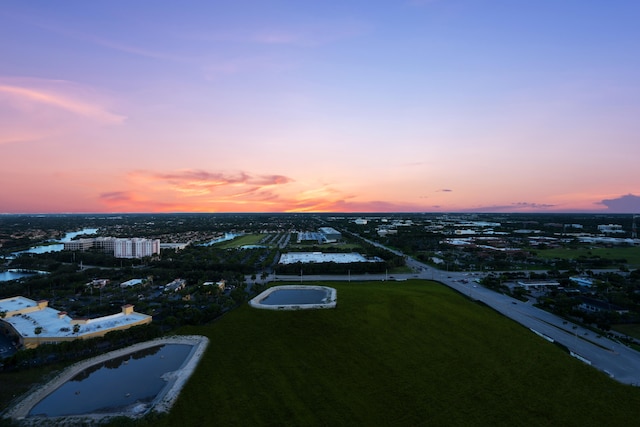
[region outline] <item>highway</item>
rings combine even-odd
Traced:
[[[523,302],[483,287],[472,280],[480,276],[471,273],[446,272],[421,263],[411,258],[407,258],[407,265],[413,269],[415,273],[390,275],[382,274],[349,275],[277,276],[270,275],[265,281],[288,281],[301,283],[311,281],[359,281],[382,280],[402,280],[417,278],[437,281],[471,298],[482,302],[504,315],[530,329],[548,341],[555,341],[567,347],[576,358],[604,372],[621,383],[640,386],[640,353],[620,343],[605,337],[536,307],[530,302]]]

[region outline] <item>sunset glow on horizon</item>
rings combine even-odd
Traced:
[[[251,212],[571,212],[640,213],[640,57],[640,6],[638,2],[424,0],[352,2],[348,1],[261,1],[111,2],[103,1],[27,2],[7,0],[0,11],[0,213]]]

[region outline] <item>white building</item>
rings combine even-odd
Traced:
[[[110,331],[127,329],[133,326],[148,324],[153,320],[151,316],[135,312],[133,305],[123,305],[119,313],[91,319],[79,318],[73,319],[65,312],[50,308],[46,300],[35,301],[21,296],[17,296],[0,300],[0,311],[4,316],[0,321],[0,325],[5,333],[18,339],[19,346],[26,348],[34,348],[41,344],[49,343],[50,344],[79,339],[86,339],[103,336]]]
[[[156,240],[137,238],[131,239],[116,239],[114,246],[114,256],[117,258],[141,258],[160,253],[160,242],[157,238]]]
[[[331,242],[335,242],[341,239],[342,237],[341,233],[333,228],[331,227],[322,227],[318,230],[324,237],[326,242],[331,243]]]
[[[605,225],[598,225],[597,228],[601,233],[624,233],[625,231],[623,230],[621,225],[615,224],[607,224]]]
[[[127,288],[142,284],[145,281],[142,279],[130,279],[130,280],[123,282],[120,285],[121,288]]]
[[[106,253],[111,253],[117,258],[140,258],[160,253],[160,241],[156,239],[133,238],[129,239],[109,237],[97,237],[99,238],[74,240],[64,243],[64,250],[84,251],[93,248],[99,249]]]
[[[378,258],[369,259],[358,253],[333,253],[311,252],[292,252],[290,253],[285,253],[280,256],[279,264],[294,264],[299,262],[303,264],[308,263],[323,263],[327,262],[342,263],[378,262],[383,261]]]
[[[178,278],[169,283],[164,286],[164,292],[177,292],[185,288],[186,284],[186,280],[184,279],[180,279]]]

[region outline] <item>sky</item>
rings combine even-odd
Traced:
[[[121,212],[571,212],[640,213],[640,2],[633,0],[422,0],[160,1],[66,0],[61,2],[2,0],[0,7],[0,213]]]

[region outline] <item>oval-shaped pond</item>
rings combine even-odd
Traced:
[[[52,417],[98,413],[108,413],[120,411],[124,408],[135,408],[146,409],[148,403],[152,402],[166,384],[163,375],[179,369],[187,359],[194,346],[186,344],[167,344],[152,347],[96,364],[82,371],[39,402],[29,412],[28,417]]]
[[[324,286],[286,285],[275,286],[266,290],[251,300],[249,303],[253,308],[261,308],[275,310],[293,310],[310,309],[335,308],[337,299],[336,289]]]
[[[290,289],[279,289],[270,293],[259,302],[262,304],[270,305],[293,304],[318,304],[325,303],[328,299],[330,295],[329,291],[325,289],[309,289],[294,288]]]

